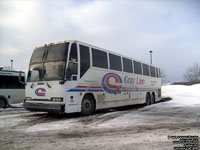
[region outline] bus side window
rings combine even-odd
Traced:
[[[134,67],[134,73],[137,74],[142,74],[141,63],[136,61],[133,61]]]
[[[82,45],[80,45],[80,78],[86,73],[90,66],[90,60],[89,47]]]
[[[72,43],[71,48],[69,59],[71,61],[77,62],[77,44],[76,43]]]
[[[150,69],[151,77],[156,77],[155,71],[155,67],[151,66],[150,65]]]
[[[92,48],[92,54],[93,66],[96,67],[103,68],[107,69],[108,68],[108,64],[107,53],[103,51],[96,49]]]
[[[121,58],[121,57],[114,54],[109,53],[110,67],[110,69],[120,71],[122,71]]]
[[[0,83],[0,89],[23,89],[26,87],[18,81],[18,76],[1,76],[0,81],[1,85]],[[22,80],[24,80],[24,77],[22,77]]]
[[[162,77],[160,75],[160,69],[158,68],[156,68],[157,74],[156,74],[158,78]]]
[[[73,77],[73,79],[72,78],[73,75],[76,75],[77,76],[78,72],[77,74],[78,70],[77,55],[77,47],[76,43],[72,43],[70,53],[68,67],[67,69],[67,73],[66,77],[67,75],[67,80],[76,80],[78,79],[76,78],[78,77]]]
[[[155,68],[155,77],[158,77],[157,70],[157,68]]]
[[[122,57],[123,63],[123,70],[124,72],[133,73],[133,70],[132,61],[129,59]]]
[[[0,89],[5,89],[6,87],[6,76],[2,75],[4,76],[0,76]]]
[[[142,64],[143,68],[143,75],[148,76],[149,76],[149,66],[145,64]]]

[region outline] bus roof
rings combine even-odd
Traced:
[[[10,76],[19,76],[20,71],[16,71],[4,70],[0,70],[0,75],[4,75],[5,77],[5,75]],[[25,77],[25,72],[21,71],[23,77],[24,75]]]

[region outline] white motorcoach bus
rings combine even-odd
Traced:
[[[77,41],[65,41],[61,42],[47,44],[35,48],[31,57],[27,80],[26,91],[26,98],[24,102],[24,106],[27,110],[36,111],[43,111],[59,113],[68,113],[81,112],[82,115],[91,115],[95,110],[114,107],[138,104],[143,104],[150,105],[161,99],[161,86],[160,69],[156,67],[128,57],[94,46]]]
[[[1,69],[0,72],[0,108],[4,108],[10,105],[11,104],[19,103],[23,103],[23,102],[25,98],[25,88],[24,84],[25,78],[25,73],[20,71],[8,70]]]

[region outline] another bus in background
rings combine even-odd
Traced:
[[[24,86],[25,78],[25,73],[20,71],[15,71],[14,69],[10,68],[5,68],[1,67],[0,70],[0,108],[5,108],[9,106],[10,106],[10,104],[22,103],[25,98],[25,84]]]

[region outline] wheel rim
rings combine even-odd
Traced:
[[[0,108],[1,108],[5,107],[5,103],[4,100],[0,99]]]
[[[82,111],[86,113],[88,113],[92,111],[92,105],[90,100],[88,99],[84,99],[82,103]]]
[[[152,98],[152,103],[155,103],[155,95],[153,93]]]

